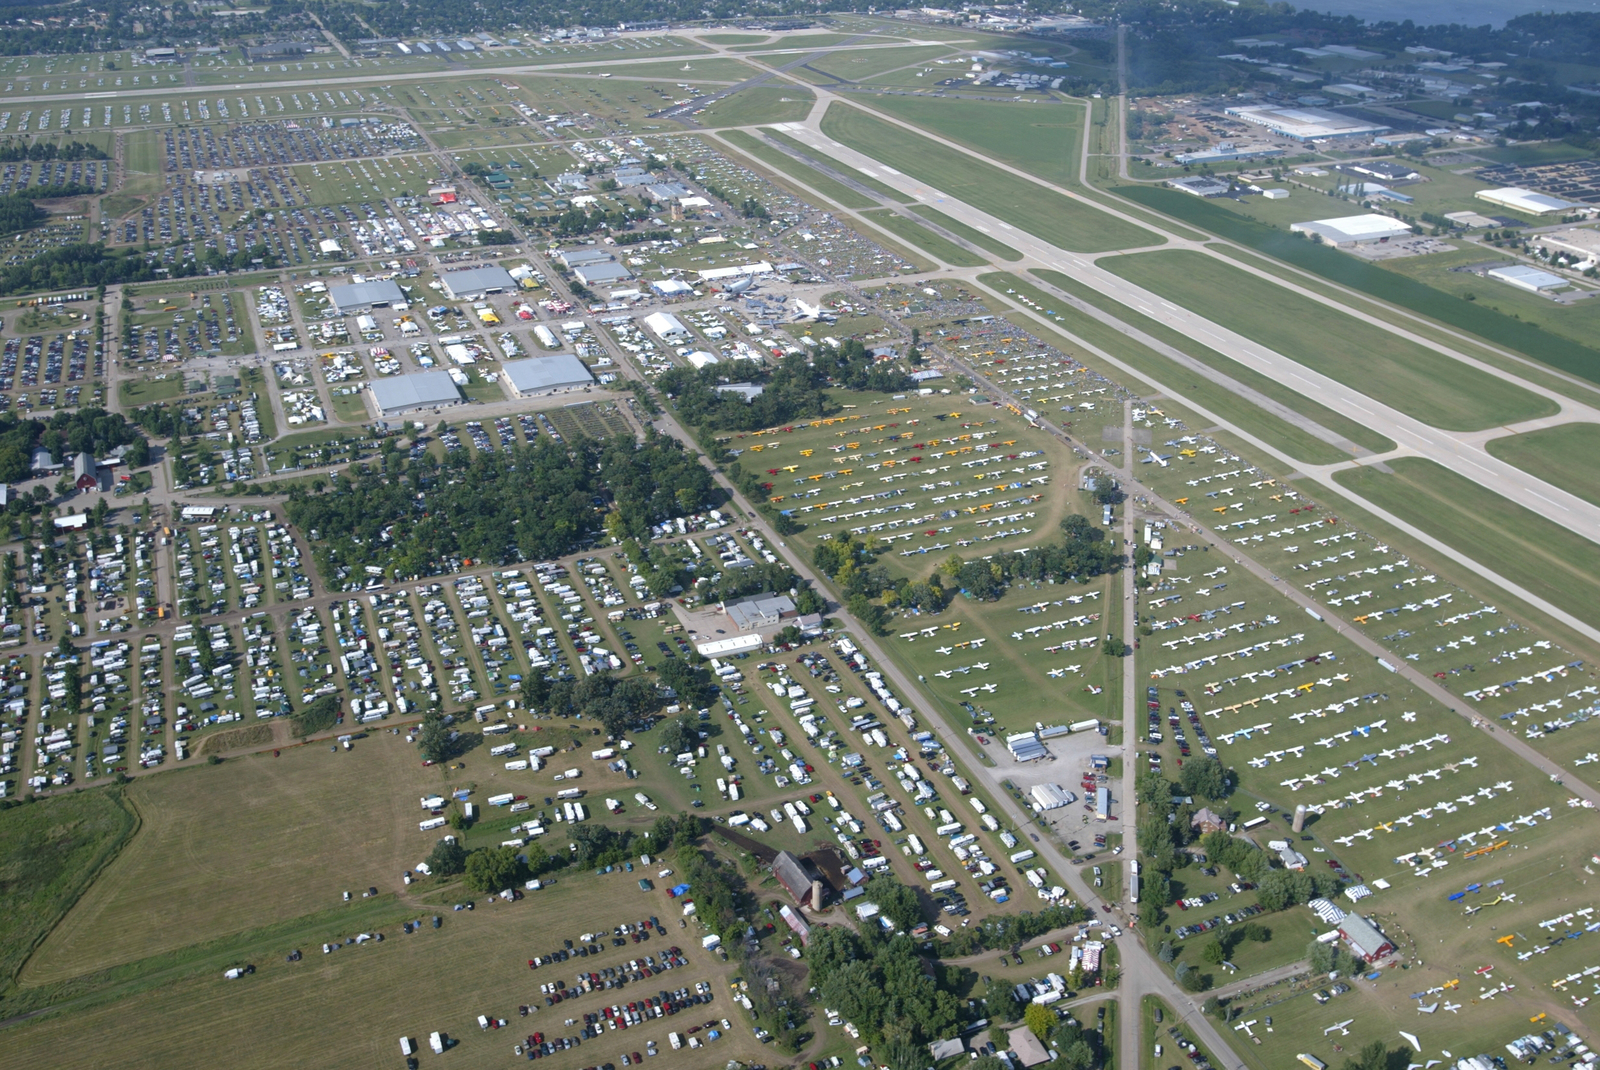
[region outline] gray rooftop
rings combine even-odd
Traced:
[[[393,280],[373,280],[363,282],[338,285],[329,288],[329,295],[337,309],[344,310],[367,306],[401,303],[406,302],[405,294]]]
[[[458,403],[461,399],[460,391],[448,373],[442,370],[433,370],[370,381],[368,385],[381,413],[401,412],[411,409],[437,405]]]
[[[613,255],[606,250],[594,247],[579,248],[563,250],[557,254],[562,263],[569,268],[584,264],[607,262],[614,259]]]
[[[527,394],[546,390],[585,385],[593,381],[590,371],[577,357],[565,354],[559,354],[502,363],[502,370],[519,394]]]
[[[631,272],[623,264],[612,262],[596,262],[577,266],[572,271],[586,286],[601,282],[609,282],[632,278]]]
[[[440,277],[448,295],[455,298],[498,290],[503,291],[513,291],[517,289],[516,282],[505,269],[496,265],[486,265],[457,271],[443,272]]]

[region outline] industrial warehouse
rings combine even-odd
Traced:
[[[477,299],[486,295],[517,290],[516,282],[506,270],[496,265],[486,265],[457,271],[441,272],[440,279],[447,296],[453,299]]]
[[[406,295],[393,280],[371,280],[329,287],[329,297],[335,311],[341,314],[367,311],[376,308],[407,304]]]
[[[366,385],[379,416],[387,416],[460,404],[462,400],[460,390],[447,371],[433,370],[374,380]]]
[[[568,354],[557,354],[503,363],[502,370],[514,396],[520,398],[548,394],[585,387],[593,383],[593,377],[586,365],[576,357]]]

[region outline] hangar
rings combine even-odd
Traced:
[[[433,370],[370,381],[367,386],[379,415],[395,415],[423,409],[456,405],[462,402],[460,391],[447,371]]]
[[[1361,215],[1295,223],[1290,226],[1290,232],[1308,234],[1334,246],[1347,246],[1405,236],[1412,233],[1410,226],[1398,219],[1378,214]]]
[[[1590,206],[1515,187],[1507,187],[1498,189],[1480,190],[1474,196],[1490,203],[1530,215],[1539,215],[1583,209]]]
[[[1568,280],[1558,275],[1529,266],[1521,264],[1491,269],[1485,272],[1486,276],[1530,292],[1537,293],[1569,285]]]
[[[499,293],[517,290],[516,282],[506,270],[496,265],[486,265],[477,267],[441,273],[440,280],[448,297],[455,299],[475,299],[491,293]]]
[[[510,384],[514,396],[519,398],[539,395],[586,386],[593,382],[593,377],[586,365],[576,357],[568,354],[558,354],[502,363],[501,369]]]
[[[1310,108],[1291,108],[1271,106],[1240,106],[1226,108],[1226,114],[1250,123],[1263,126],[1278,135],[1302,141],[1311,141],[1385,133],[1392,129],[1385,125],[1369,123],[1336,112]]]
[[[373,280],[333,286],[329,288],[329,297],[336,311],[341,314],[367,311],[375,308],[406,304],[407,299],[400,287],[391,280]]]

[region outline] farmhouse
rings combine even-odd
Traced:
[[[1348,914],[1340,921],[1338,931],[1348,944],[1352,952],[1364,962],[1372,963],[1395,950],[1394,945],[1370,922],[1357,913]]]
[[[435,370],[375,380],[368,383],[368,389],[379,415],[388,416],[430,408],[458,405],[462,400],[460,391],[447,371]]]
[[[502,369],[516,397],[520,398],[552,393],[587,386],[594,380],[586,365],[576,357],[566,353],[503,363]]]
[[[391,280],[373,280],[329,287],[329,296],[336,312],[343,314],[368,311],[375,308],[406,304],[406,296],[399,286]]]
[[[801,908],[810,905],[815,909],[821,905],[813,898],[819,884],[808,873],[805,863],[797,856],[789,851],[780,851],[773,862],[773,875]]]

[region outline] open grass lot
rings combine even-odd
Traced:
[[[9,984],[38,943],[74,904],[106,863],[113,859],[139,825],[137,817],[115,790],[97,790],[49,799],[0,812],[0,899],[4,920],[0,924],[0,984]]]
[[[1596,504],[1600,504],[1600,474],[1583,459],[1594,457],[1600,448],[1600,427],[1587,423],[1574,423],[1490,440],[1485,446],[1492,455]]]
[[[746,89],[716,102],[695,115],[701,125],[709,127],[737,127],[782,122],[803,121],[816,101],[809,91],[797,86],[781,86],[763,85]]]
[[[747,131],[735,130],[723,133],[722,138],[739,151],[754,158],[780,174],[803,183],[816,193],[846,208],[860,209],[874,207],[877,202],[873,199],[768,145]]]
[[[947,264],[969,267],[982,266],[988,262],[985,258],[953,242],[911,219],[890,209],[878,209],[864,214],[864,218],[900,237]]]
[[[824,154],[818,150],[797,140],[780,130],[764,129],[762,133],[768,137],[802,153],[832,171],[870,189],[887,199],[907,203],[911,199],[876,178]]]
[[[1429,349],[1199,253],[1175,251],[1110,258],[1099,262],[1108,270],[1416,418],[1450,430],[1476,430],[1551,413],[1554,404]]]
[[[1128,224],[975,159],[948,152],[922,136],[847,105],[834,104],[823,118],[823,130],[827,135],[1006,222],[1070,251],[1097,252],[1159,244],[1159,238],[1142,228]]]
[[[678,83],[696,84],[704,80],[730,83],[745,80],[759,73],[758,69],[747,63],[727,57],[702,57],[690,56],[680,60],[631,63],[603,62],[588,68],[578,67],[563,70],[562,74],[597,76],[601,74],[614,78],[663,80],[674,85]]]
[[[335,904],[342,889],[375,885],[388,892],[399,886],[400,874],[425,856],[435,837],[416,831],[416,796],[448,786],[443,770],[423,768],[413,749],[392,736],[376,735],[349,753],[311,746],[179,772],[138,781],[127,789],[127,800],[141,818],[141,833],[105,872],[29,963],[23,979],[28,985],[54,982],[221,936],[277,922]],[[329,822],[329,815],[340,812],[361,813],[359,820]]]
[[[886,73],[908,67],[921,66],[935,59],[950,55],[955,49],[944,45],[932,45],[871,49],[853,49],[837,51],[810,64],[811,68],[851,81],[865,81]]]
[[[1393,441],[1366,426],[1327,407],[1274,379],[1238,364],[1207,346],[1102,295],[1062,272],[1039,270],[1033,273],[1042,280],[1104,311],[1114,312],[1118,319],[1177,349],[1301,414],[1357,444],[1375,452],[1386,452],[1395,448]]]
[[[800,50],[838,45],[848,41],[854,46],[863,46],[880,43],[888,44],[902,39],[898,37],[885,35],[870,35],[821,31],[817,32],[786,33],[766,42],[733,48],[733,51],[746,53],[779,50]]]
[[[1077,102],[1036,104],[888,95],[872,99],[872,107],[928,129],[1055,184],[1074,184],[1078,182],[1085,111]]]
[[[1335,478],[1343,486],[1469,555],[1475,560],[1590,623],[1600,620],[1596,607],[1600,594],[1600,581],[1592,572],[1594,545],[1590,541],[1434,463],[1420,458],[1401,458],[1391,463],[1392,475],[1365,467],[1341,473]]]

